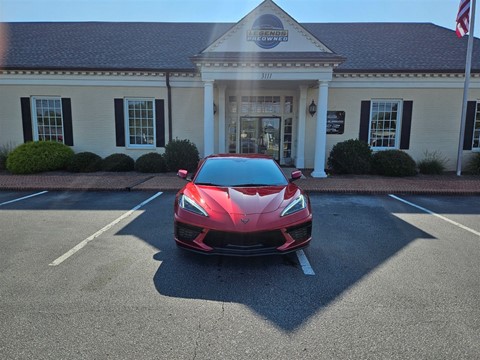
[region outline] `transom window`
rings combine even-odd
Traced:
[[[61,98],[57,97],[32,97],[32,106],[34,126],[33,128],[34,132],[34,140],[64,142],[63,126],[62,109]]]
[[[242,114],[251,113],[280,113],[280,96],[242,96],[241,98],[240,111]]]
[[[155,131],[155,126],[154,99],[126,99],[125,102],[126,125],[128,146],[135,147],[154,147]]]
[[[401,101],[395,100],[375,100],[371,102],[371,112],[369,138],[369,143],[372,148],[396,148],[398,143],[397,139],[399,135],[400,128],[399,126],[401,106]]]
[[[478,150],[480,150],[480,102],[477,102],[477,106],[475,118],[473,136],[473,141],[472,148]]]

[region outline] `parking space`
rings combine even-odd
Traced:
[[[477,232],[480,232],[480,223],[478,220],[478,216],[480,213],[480,204],[479,197],[472,196],[468,197],[463,196],[459,197],[445,196],[438,196],[434,197],[430,196],[401,196],[401,199],[412,203],[418,207],[421,207],[429,211],[447,218],[450,220],[467,227]]]
[[[0,353],[9,359],[94,358],[236,359],[251,358],[273,359],[366,358],[475,358],[479,352],[480,303],[480,236],[424,211],[419,206],[478,232],[480,221],[480,199],[471,197],[400,197],[419,208],[386,195],[368,196],[311,194],[314,216],[313,242],[301,255],[243,258],[199,256],[177,249],[173,241],[172,192],[50,192],[28,197],[34,193],[0,193],[0,229],[0,324]],[[58,264],[51,263],[88,239],[83,246]],[[305,260],[314,274],[305,272]]]

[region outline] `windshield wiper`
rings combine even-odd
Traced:
[[[207,182],[196,182],[195,185],[210,186],[219,186],[221,185],[213,183]]]

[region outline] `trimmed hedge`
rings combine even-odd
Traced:
[[[199,160],[199,153],[197,148],[195,144],[188,140],[180,140],[176,139],[168,143],[165,148],[165,153],[164,155],[166,164],[169,171],[176,171],[180,169],[185,169],[191,172],[195,171],[197,168]]]
[[[20,145],[16,148],[8,155],[6,164],[7,170],[15,174],[28,174],[65,169],[70,162],[74,154],[73,150],[67,146],[61,143],[52,141],[37,141],[33,142],[28,142]]]
[[[74,154],[67,168],[68,171],[79,173],[82,172],[94,172],[102,170],[102,158],[98,155],[94,153],[90,152],[79,152],[81,153]]]
[[[116,153],[106,157],[102,162],[102,170],[110,172],[115,172],[134,171],[134,160],[129,156],[125,154],[121,153]]]
[[[350,139],[336,144],[333,147],[329,155],[327,163],[329,168],[333,173],[342,174],[366,174],[370,173],[371,167],[372,150],[368,144],[357,139]]]
[[[147,173],[159,173],[166,172],[167,169],[164,157],[158,153],[152,152],[143,155],[138,158],[135,163],[135,170],[140,172]]]
[[[416,164],[414,160],[406,153],[400,150],[385,150],[383,151],[379,151],[375,153],[372,158],[372,169],[375,174],[386,176],[397,177],[413,176],[417,174],[416,169]]]

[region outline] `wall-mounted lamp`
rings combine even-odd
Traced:
[[[314,100],[311,101],[313,102],[309,105],[308,110],[311,116],[313,117],[317,110],[317,106],[314,102]]]
[[[213,103],[213,109],[214,115],[215,115],[217,111],[217,107],[215,103]]]

